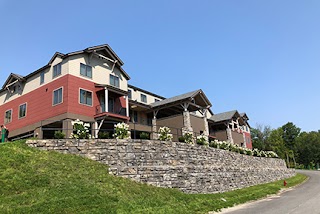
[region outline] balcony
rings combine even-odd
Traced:
[[[109,110],[107,111],[106,112],[105,105],[98,105],[95,107],[96,115],[95,113],[95,118],[101,117],[102,116],[106,116],[120,119],[129,120],[129,118],[126,114],[126,108],[120,107],[121,106],[117,107],[115,106],[113,107],[109,105]]]

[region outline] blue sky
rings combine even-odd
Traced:
[[[131,77],[130,84],[137,86],[163,96],[169,97],[201,88],[212,103],[212,112],[217,113],[236,109],[241,112],[246,112],[253,127],[258,123],[276,128],[290,121],[305,131],[319,130],[320,108],[320,59],[320,1],[316,0],[301,1],[295,0],[204,0],[198,1],[180,0],[146,1],[141,0],[131,1],[81,1],[44,1],[32,0],[26,1],[0,0],[0,42],[2,50],[0,60],[0,84],[2,85],[11,72],[26,75],[45,65],[56,51],[66,53],[105,43],[109,44],[124,62],[124,69]]]

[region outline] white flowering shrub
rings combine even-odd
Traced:
[[[159,128],[158,139],[162,141],[171,141],[173,137],[173,134],[172,136],[170,128],[163,126],[165,127],[161,127]]]
[[[73,133],[71,133],[70,138],[75,139],[91,139],[92,137],[89,130],[90,124],[88,123],[84,123],[78,119],[76,120],[71,122],[71,123],[73,126]]]
[[[237,145],[229,143],[230,142],[222,141],[215,140],[210,142],[209,146],[215,148],[226,150],[243,154],[251,156],[264,157],[274,158],[278,158],[278,156],[275,152],[271,151],[261,151],[257,149],[256,148],[252,150],[247,148],[240,147]]]
[[[184,137],[184,142],[188,144],[193,144],[193,133],[191,132],[186,132],[185,134],[184,132],[183,139]]]
[[[273,158],[278,158],[278,156],[275,152],[271,151],[266,151],[268,157]]]
[[[261,152],[257,149],[256,148],[252,150],[253,154],[253,156],[261,157]]]
[[[208,146],[209,145],[208,138],[208,137],[203,135],[199,135],[198,137],[197,135],[197,140],[196,138],[197,144],[201,145],[205,145]]]
[[[129,125],[123,122],[122,123],[118,123],[114,125],[115,130],[114,131],[113,137],[117,139],[130,139],[131,137],[131,132],[129,130]]]
[[[244,155],[245,154],[251,156],[252,156],[252,150],[251,149],[246,148],[244,149],[245,151]]]

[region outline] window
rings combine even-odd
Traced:
[[[40,84],[43,84],[44,82],[44,74],[45,74],[43,70],[40,74]]]
[[[80,90],[80,103],[83,104],[87,105],[92,106],[92,92],[81,89]]]
[[[60,88],[54,91],[53,92],[53,105],[56,105],[62,103],[63,99],[62,94],[62,88]]]
[[[19,119],[25,117],[26,116],[27,106],[25,102],[23,105],[22,103],[19,107]]]
[[[115,113],[114,108],[114,102],[115,104],[114,98],[110,97],[108,99],[108,111],[114,113]]]
[[[61,63],[58,64],[54,66],[53,67],[53,78],[59,75],[61,75]]]
[[[119,77],[115,76],[111,74],[110,75],[110,85],[117,87],[119,87]]]
[[[4,123],[10,123],[12,120],[12,110],[8,110],[5,112],[5,116]]]
[[[129,88],[128,93],[128,98],[131,99],[132,99],[132,92]]]
[[[92,68],[91,66],[80,63],[80,74],[87,77],[92,78]]]
[[[155,98],[155,102],[159,102],[160,100]]]
[[[143,94],[141,94],[141,101],[147,103],[147,96]]]

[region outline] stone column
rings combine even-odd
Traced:
[[[231,144],[232,143],[233,145],[232,131],[228,126],[226,131],[227,133],[227,137]]]
[[[183,113],[183,121],[184,125],[183,123],[184,127],[182,129],[182,134],[186,133],[187,132],[193,132],[193,129],[191,125],[190,114],[191,113],[187,110],[186,109]]]
[[[153,140],[157,140],[158,139],[158,135],[157,130],[158,132],[157,127],[157,123],[156,122],[157,120],[155,116],[152,120],[152,132],[151,139]]]
[[[70,119],[66,119],[64,120],[63,121],[62,129],[63,133],[65,133],[66,136],[64,137],[69,138],[71,134],[73,131],[73,126],[71,122],[73,121]]]
[[[208,136],[209,136],[209,128],[207,118],[207,109],[204,109],[203,114],[204,125],[205,129],[203,133],[203,135]]]

